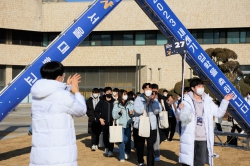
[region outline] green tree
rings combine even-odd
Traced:
[[[209,56],[221,70],[229,80],[242,95],[245,96],[246,93],[250,91],[250,74],[246,76],[246,77],[244,80],[242,71],[240,69],[240,65],[238,61],[236,61],[236,60],[238,56],[234,51],[226,48],[207,48],[209,49],[205,50],[206,52]],[[177,82],[179,83],[176,83],[174,90],[176,93],[180,93],[181,91],[181,82]],[[211,95],[212,96],[214,95],[205,87],[205,91]],[[243,78],[239,81],[236,81],[236,78],[238,77]],[[188,86],[188,80],[185,80],[185,86]],[[194,71],[194,75],[198,76],[197,75]]]

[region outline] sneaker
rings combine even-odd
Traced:
[[[120,162],[124,162],[125,160],[124,159],[120,159]]]
[[[244,134],[244,130],[243,129],[240,133],[240,134]]]
[[[98,145],[95,145],[95,150],[98,150]]]
[[[96,150],[96,145],[92,145],[92,146],[91,150],[94,151]]]
[[[158,162],[160,161],[160,157],[155,157],[155,161]]]
[[[219,155],[215,153],[213,155],[214,158],[219,158]]]
[[[129,158],[129,154],[126,154],[125,152],[125,159],[128,160]]]
[[[32,134],[31,130],[30,132],[29,130],[28,135],[31,136]]]
[[[108,157],[113,157],[114,156],[113,152],[109,151],[108,153]]]
[[[104,155],[108,155],[108,148],[105,148],[104,153]]]
[[[143,163],[139,163],[138,166],[144,166],[144,164]]]

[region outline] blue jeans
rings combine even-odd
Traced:
[[[32,134],[32,123],[29,128],[29,130]]]
[[[127,127],[129,128],[123,128],[123,140],[120,144],[119,142],[119,153],[120,153],[119,155],[120,159],[125,159],[125,153],[128,154],[131,152],[131,127]],[[124,147],[125,145],[125,149]]]

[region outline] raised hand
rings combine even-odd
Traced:
[[[234,95],[235,94],[232,93],[225,95],[224,99],[228,101],[232,99],[233,99]]]
[[[72,86],[71,89],[72,92],[74,93],[79,92],[79,86],[78,85],[81,81],[81,76],[77,73],[72,77],[70,78],[70,82]]]

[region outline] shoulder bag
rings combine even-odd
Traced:
[[[149,137],[150,135],[150,120],[148,115],[145,109],[143,113],[140,117],[139,128],[138,135],[142,137]]]
[[[163,109],[159,114],[158,121],[160,130],[161,129],[167,129],[169,126],[168,117],[168,113],[165,108],[164,102],[165,101],[161,100],[161,104]]]
[[[123,138],[121,137],[123,136],[122,133],[122,126],[119,125],[119,120],[117,119],[118,120],[114,120],[113,123],[113,125],[111,126],[109,126],[109,142],[113,143],[122,142]],[[116,125],[117,124],[115,127],[115,123],[114,121],[116,121]]]

